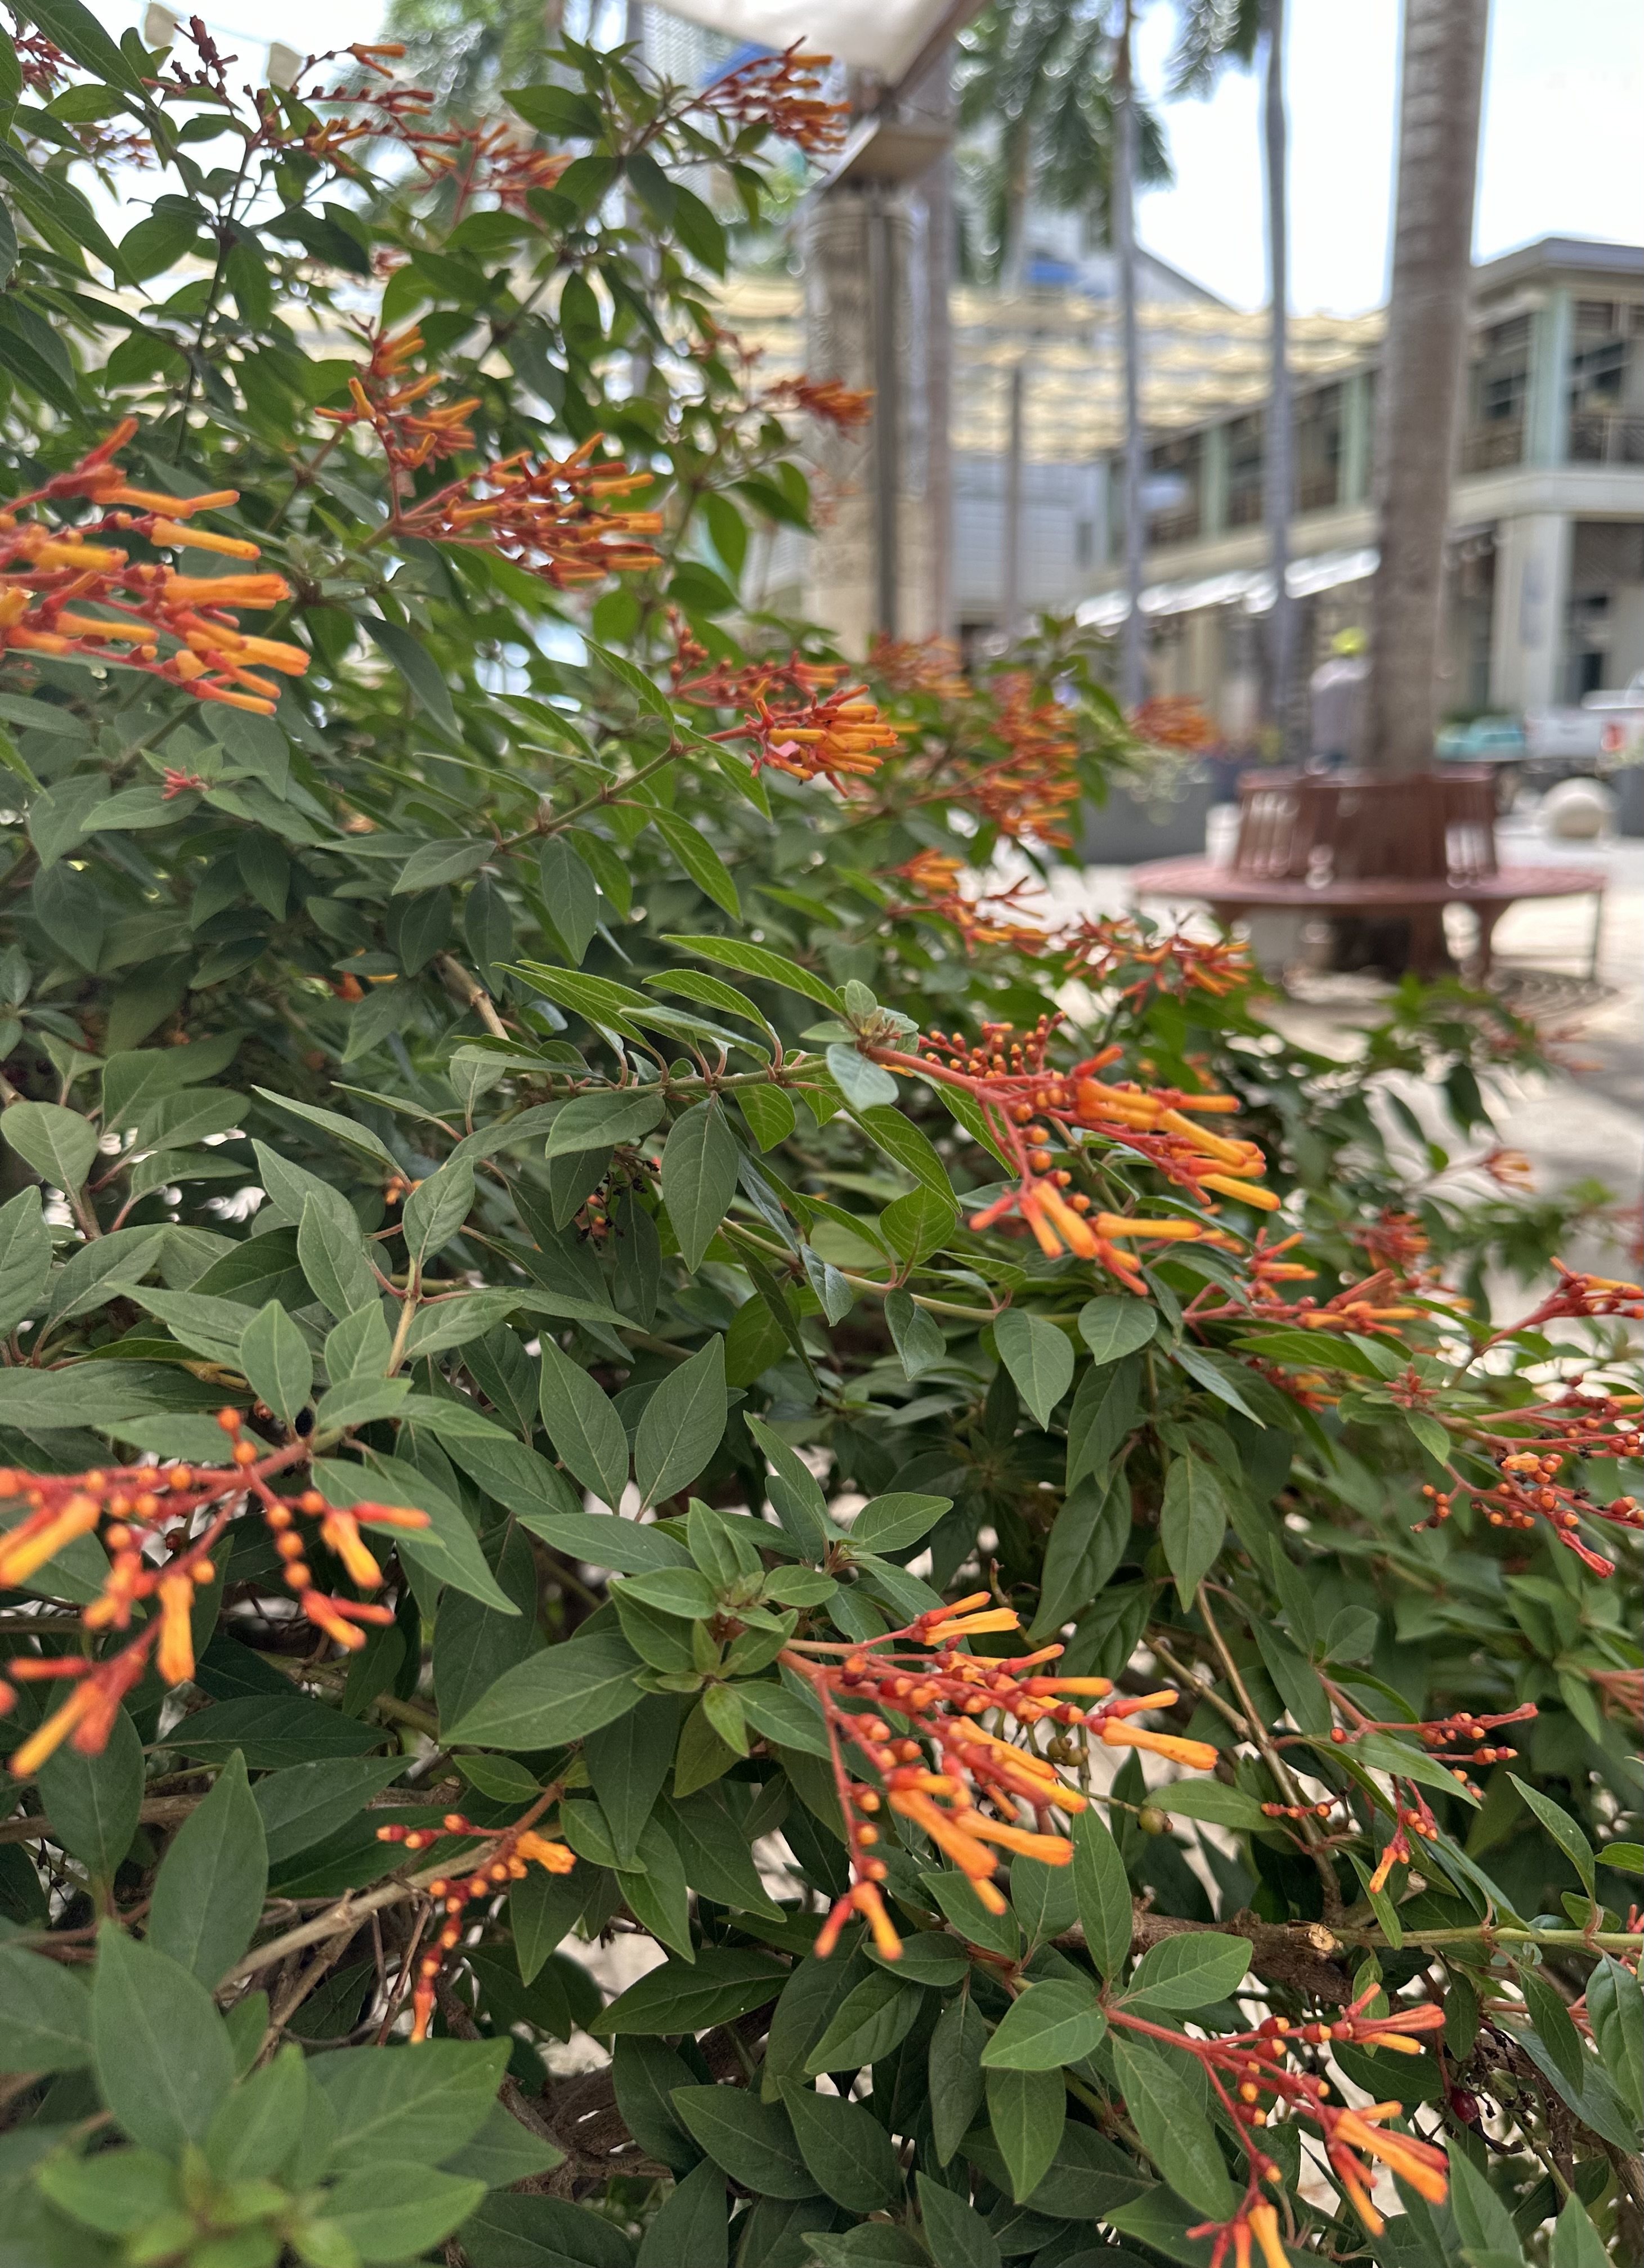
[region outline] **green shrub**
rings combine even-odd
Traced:
[[[839,130],[800,64],[778,57],[693,96],[573,45],[501,128],[435,129],[366,49],[247,99],[206,41],[183,67],[107,36],[75,0],[38,0],[7,89],[0,718],[9,771],[0,1227],[0,1537],[11,1773],[0,1837],[0,2159],[8,2261],[331,2268],[435,2257],[478,2268],[767,2268],[1363,2257],[1406,2264],[1626,2258],[1639,2238],[1638,1557],[1621,1285],[1549,1264],[1579,1201],[1464,1203],[1429,1128],[1381,1108],[1385,1072],[1426,1077],[1463,1141],[1491,1136],[1480,1076],[1537,1042],[1494,1000],[1407,986],[1349,1065],[1280,1039],[1235,948],[1125,922],[1063,920],[1028,885],[1054,875],[1080,801],[1145,755],[1068,624],[969,683],[939,650],[881,649],[859,681],[816,633],[760,612],[760,561],[811,519],[804,421],[859,424],[866,405],[822,379],[767,379],[712,319],[729,200],[756,215],[770,135],[824,151]],[[152,208],[114,245],[72,177],[87,162],[129,186],[136,134],[152,150]],[[1504,1325],[1486,1300],[1513,1270],[1532,1285]]]

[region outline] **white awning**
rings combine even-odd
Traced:
[[[1273,602],[1272,578],[1265,570],[1235,571],[1189,581],[1155,584],[1143,588],[1139,603],[1144,615],[1169,616],[1223,606],[1236,606],[1251,615],[1270,611]],[[1306,597],[1374,575],[1379,557],[1374,548],[1313,556],[1291,562],[1286,571],[1286,587],[1292,598]],[[1080,624],[1109,631],[1124,621],[1130,610],[1125,593],[1112,590],[1080,603],[1075,616]]]
[[[952,0],[666,0],[670,11],[741,42],[779,51],[800,41],[807,51],[825,53],[851,67],[874,70],[888,82],[896,83],[947,21],[956,32],[977,11],[979,0],[956,10]]]

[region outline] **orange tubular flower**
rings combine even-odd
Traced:
[[[1182,1736],[1160,1733],[1124,1722],[1103,1720],[1099,1730],[1103,1745],[1145,1749],[1161,1756],[1189,1769],[1207,1771],[1213,1770],[1220,1754],[1211,1744]]]
[[[155,1668],[168,1686],[186,1682],[194,1676],[195,1659],[189,1618],[195,1588],[190,1574],[185,1573],[165,1576],[157,1586],[161,1614],[161,1629],[155,1656]]]

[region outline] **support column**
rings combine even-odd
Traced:
[[[1567,462],[1568,447],[1568,391],[1574,328],[1574,302],[1568,290],[1552,291],[1532,319],[1530,372],[1526,414],[1524,462],[1539,467],[1557,467]]]
[[[1372,375],[1368,370],[1353,373],[1343,381],[1342,453],[1338,504],[1343,506],[1360,504],[1368,500],[1370,490],[1372,427]]]
[[[1227,526],[1227,467],[1226,425],[1217,424],[1205,430],[1203,438],[1200,475],[1201,534],[1205,538],[1223,534]]]
[[[1571,545],[1571,522],[1567,515],[1542,512],[1501,522],[1498,528],[1490,659],[1490,701],[1493,708],[1510,711],[1552,705],[1561,691]]]

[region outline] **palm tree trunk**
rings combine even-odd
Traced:
[[[1112,231],[1117,273],[1121,341],[1124,436],[1123,490],[1125,585],[1128,605],[1122,634],[1120,692],[1124,706],[1133,711],[1145,696],[1145,629],[1140,605],[1145,545],[1142,504],[1146,443],[1140,409],[1140,354],[1138,318],[1134,199],[1138,141],[1133,77],[1133,0],[1125,0],[1113,70],[1115,141],[1112,195]]]
[[[1399,154],[1392,280],[1381,372],[1377,488],[1380,558],[1373,591],[1374,644],[1367,708],[1367,763],[1386,776],[1406,776],[1431,770],[1434,752],[1445,536],[1467,332],[1471,248],[1489,0],[1405,0]]]
[[[1292,755],[1295,657],[1295,608],[1287,587],[1289,531],[1294,493],[1293,402],[1287,362],[1287,128],[1284,89],[1284,0],[1265,0],[1267,51],[1264,123],[1271,303],[1269,401],[1267,406],[1264,503],[1274,597],[1270,622],[1270,719],[1279,733],[1280,761]]]

